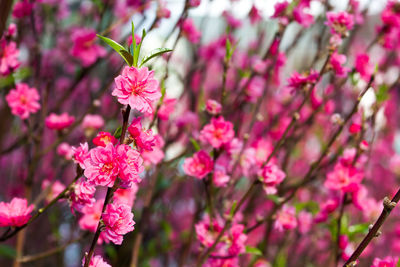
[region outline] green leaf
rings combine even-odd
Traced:
[[[200,150],[200,146],[197,141],[193,138],[190,138],[190,140],[192,144],[196,151],[199,151]]]
[[[234,201],[230,211],[230,216],[233,217],[234,213],[235,210],[237,205],[237,201]]]
[[[396,265],[396,267],[400,267],[400,258]]]
[[[300,202],[295,204],[294,207],[296,208],[296,212],[301,212],[299,211],[305,210],[309,211],[313,214],[316,214],[319,210],[319,206],[317,202],[313,201],[309,201],[305,202]]]
[[[258,248],[249,246],[245,246],[245,252],[251,254],[252,254],[260,256],[262,255],[262,253]]]
[[[173,49],[165,48],[159,48],[154,50],[151,53],[143,59],[140,65],[141,66],[147,62],[151,59],[155,57],[159,56],[165,53],[173,51],[171,50]]]
[[[365,224],[358,224],[352,225],[348,227],[348,232],[350,236],[352,236],[358,234],[364,234],[368,233],[369,229],[369,224],[367,223],[363,223]]]
[[[118,137],[119,139],[122,133],[122,127],[118,127],[115,131],[113,135],[114,135],[114,137],[118,139]]]
[[[15,258],[16,256],[16,252],[14,248],[8,245],[2,244],[0,244],[0,255],[8,258]]]
[[[129,66],[132,66],[133,60],[133,58],[131,54],[121,45],[115,41],[109,38],[97,34],[98,37],[105,42],[112,48],[121,55],[122,58],[126,61]]]
[[[268,199],[272,201],[276,204],[279,204],[280,203],[280,199],[279,196],[271,194],[269,194],[267,195],[267,199]]]
[[[380,85],[377,92],[376,93],[376,98],[378,103],[382,103],[383,101],[387,100],[389,96],[388,91],[389,91],[389,87],[385,84],[381,84],[383,85]]]

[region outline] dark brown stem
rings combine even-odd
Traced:
[[[396,205],[397,203],[400,199],[400,189],[399,189],[393,198],[390,200],[386,197],[383,202],[384,207],[379,217],[373,226],[369,231],[367,235],[362,241],[357,248],[343,266],[345,267],[352,266],[357,262],[357,260],[362,253],[372,240],[372,239],[378,235],[378,232],[381,227]]]

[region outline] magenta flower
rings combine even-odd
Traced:
[[[102,46],[95,44],[96,38],[96,34],[95,30],[91,29],[80,28],[74,30],[72,34],[73,45],[71,51],[71,55],[79,59],[81,63],[85,68],[91,65],[100,57],[106,56],[106,50]]]
[[[124,186],[130,187],[132,183],[139,183],[141,180],[139,176],[144,170],[143,164],[143,160],[140,155],[138,151],[131,148],[130,146],[122,144],[117,147],[117,152],[119,159],[120,170],[119,174]]]
[[[192,19],[188,18],[181,22],[181,27],[182,33],[191,43],[196,44],[200,41],[201,36],[201,32],[197,30]]]
[[[341,77],[346,77],[349,71],[351,70],[348,68],[343,66],[343,65],[346,61],[346,57],[347,56],[339,54],[337,51],[333,52],[330,58],[329,62],[336,76]]]
[[[105,262],[101,256],[100,255],[96,255],[92,257],[89,264],[89,267],[112,267],[112,266]],[[85,262],[85,256],[82,260],[82,266],[84,266]]]
[[[159,109],[158,114],[159,119],[162,120],[168,120],[170,116],[171,112],[172,114],[174,110],[176,105],[177,99],[173,98],[164,97],[163,102]]]
[[[297,227],[297,223],[296,212],[295,208],[290,206],[284,205],[280,211],[276,214],[276,220],[274,226],[278,231],[289,230],[294,228]]]
[[[153,146],[155,146],[155,138],[153,134],[151,129],[149,130],[143,130],[141,122],[141,117],[133,119],[133,120],[131,124],[128,128],[128,130],[135,143],[135,144],[140,151],[151,151],[153,150]]]
[[[213,170],[214,163],[208,153],[203,150],[201,150],[197,152],[190,158],[186,158],[183,164],[183,169],[186,174],[195,177],[199,179],[203,178]]]
[[[226,168],[220,165],[216,165],[213,174],[213,182],[216,187],[225,187],[229,181],[230,180],[230,176],[226,174]]]
[[[123,240],[123,235],[134,230],[134,226],[135,222],[133,220],[133,214],[130,207],[128,205],[120,203],[112,203],[108,204],[102,217],[105,227],[105,229],[103,233],[105,238],[116,244],[120,245]]]
[[[373,265],[372,263],[371,267],[396,267],[398,264],[399,259],[397,257],[393,257],[389,256],[387,257],[383,258],[385,259],[375,258],[373,261]]]
[[[91,232],[95,232],[97,228],[101,215],[102,209],[104,202],[104,200],[98,200],[92,205],[85,205],[81,211],[82,211],[83,215],[80,219],[78,223],[79,223],[79,227],[83,230],[86,230]],[[100,236],[101,238],[98,243],[102,243],[103,239],[101,234]]]
[[[40,108],[39,100],[40,98],[38,93],[35,88],[29,88],[28,84],[22,83],[18,83],[20,84],[16,84],[16,88],[11,90],[6,96],[6,100],[8,104],[11,109],[12,114],[18,116],[22,119],[27,119],[31,113],[36,113]]]
[[[74,154],[73,147],[68,144],[69,143],[63,142],[57,146],[57,154],[62,157],[63,157],[67,160],[71,160]]]
[[[325,23],[330,29],[332,34],[337,34],[343,36],[345,36],[349,30],[350,31],[353,28],[354,24],[354,16],[344,11],[336,13],[332,12],[327,12],[326,15],[327,20]]]
[[[45,124],[49,129],[60,130],[64,129],[70,126],[75,120],[76,119],[72,116],[68,115],[69,114],[65,112],[60,115],[58,115],[54,113],[52,113],[46,118],[45,123]]]
[[[204,142],[210,143],[213,148],[219,148],[223,145],[229,143],[233,139],[235,134],[233,129],[233,125],[231,122],[225,121],[223,117],[221,116],[217,118],[212,118],[210,124],[205,125],[200,134],[200,139]]]
[[[33,7],[33,3],[32,3],[28,0],[20,0],[22,1],[18,1],[14,6],[12,13],[13,17],[18,18],[22,18],[30,15],[32,11]]]
[[[101,146],[105,147],[107,144],[111,144],[115,145],[118,141],[115,137],[108,132],[99,132],[97,136],[92,140],[93,144],[94,144],[97,146]]]
[[[319,75],[317,71],[313,70],[311,70],[309,74],[300,74],[296,72],[294,72],[290,78],[288,80],[288,86],[293,89],[300,89],[306,85],[310,83],[314,83],[318,81],[318,79]]]
[[[0,40],[0,74],[3,75],[7,75],[17,69],[20,65],[20,63],[18,59],[19,53],[16,43],[11,41],[12,42],[7,43],[5,39],[1,39],[3,40]]]
[[[117,176],[119,172],[119,167],[118,156],[113,144],[109,143],[104,147],[99,146],[99,147],[94,148],[89,151],[90,155],[85,161],[84,164],[86,167],[84,174],[92,184],[96,185],[112,187]]]
[[[355,69],[360,75],[363,80],[368,81],[373,73],[374,72],[374,68],[370,61],[369,55],[368,54],[360,53],[362,54],[357,54],[355,60]]]
[[[5,227],[10,226],[15,227],[19,227],[27,223],[31,217],[30,213],[31,213],[34,208],[34,205],[27,206],[29,205],[26,199],[18,198],[13,198],[10,203],[0,202],[0,227]]]
[[[129,104],[133,110],[135,109],[141,112],[149,113],[153,113],[153,104],[158,101],[161,96],[158,85],[158,81],[154,79],[154,71],[148,71],[147,66],[139,69],[134,67],[125,67],[120,75],[115,78],[115,82],[116,86],[111,95],[118,97],[118,102],[124,105]]]
[[[260,179],[262,181],[264,190],[266,194],[275,194],[277,191],[276,186],[282,182],[286,176],[286,174],[276,165],[272,163],[267,163],[264,167],[259,173]]]

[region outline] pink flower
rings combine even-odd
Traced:
[[[374,68],[370,61],[369,55],[368,54],[360,53],[362,54],[357,54],[355,60],[355,67],[356,71],[360,74],[361,78],[366,81],[370,81],[369,80],[374,71]]]
[[[153,104],[158,101],[161,96],[158,86],[158,81],[154,79],[154,71],[148,71],[147,66],[139,69],[134,67],[125,67],[120,75],[115,78],[115,82],[116,86],[111,95],[118,97],[118,102],[124,105],[129,104],[132,109],[137,109],[138,111],[153,114]]]
[[[133,120],[131,124],[128,128],[128,130],[136,145],[140,151],[151,151],[154,149],[151,147],[155,146],[155,137],[154,137],[151,129],[149,130],[143,130],[141,123],[141,118],[140,117],[133,119]]]
[[[57,154],[63,157],[67,160],[71,160],[74,153],[73,148],[73,147],[68,144],[69,143],[63,142],[57,146]]]
[[[69,198],[70,204],[72,209],[79,210],[83,210],[81,209],[85,206],[92,206],[95,201],[94,196],[96,190],[95,186],[81,179],[74,185],[72,190],[70,192]]]
[[[205,125],[200,134],[200,138],[203,142],[207,142],[215,148],[219,148],[223,145],[229,143],[233,139],[235,134],[233,129],[233,125],[231,122],[225,121],[223,117],[221,116],[217,118],[212,118],[210,124]]]
[[[133,214],[130,207],[128,205],[120,203],[112,203],[108,204],[102,217],[105,227],[105,229],[103,233],[105,238],[116,244],[120,245],[123,240],[123,235],[134,230],[134,226],[135,222],[133,220]]]
[[[196,28],[192,19],[188,18],[181,22],[181,27],[182,33],[191,43],[196,44],[200,41],[201,36],[201,32],[199,32]]]
[[[274,6],[274,13],[272,17],[273,18],[278,18],[284,16],[284,14],[286,10],[289,5],[289,3],[288,1],[284,1],[282,2],[277,2]]]
[[[327,178],[324,184],[324,186],[330,189],[335,190],[340,190],[344,192],[351,192],[356,190],[361,182],[364,176],[362,171],[352,166],[346,166],[340,163],[335,165],[334,170],[327,174]]]
[[[92,205],[85,205],[82,210],[83,215],[80,219],[79,222],[79,226],[82,230],[86,230],[91,232],[95,232],[97,228],[99,221],[101,217],[102,209],[104,203],[104,199],[102,200],[98,200]],[[98,242],[99,244],[103,242],[103,234],[101,234]]]
[[[156,135],[155,138],[155,145],[153,146],[151,151],[145,150],[141,151],[141,155],[144,161],[145,166],[146,165],[153,164],[157,164],[162,161],[165,155],[163,149],[164,145],[164,141],[160,135]]]
[[[6,40],[2,39],[1,41],[0,39],[0,74],[3,75],[7,75],[17,69],[20,65],[20,63],[18,59],[19,53],[16,43],[11,41],[7,44]]]
[[[190,7],[197,7],[201,4],[201,0],[189,0],[189,3]]]
[[[20,84],[16,84],[16,88],[11,90],[6,96],[6,100],[11,109],[12,114],[18,116],[22,119],[27,119],[31,113],[36,113],[40,109],[39,98],[39,94],[35,88],[29,88],[28,84],[22,83],[18,83]]]
[[[46,119],[45,121],[45,125],[50,129],[61,130],[66,128],[70,126],[75,120],[76,119],[72,116],[69,116],[68,113],[63,113],[60,115],[54,114],[56,113],[51,113]]]
[[[297,23],[298,22],[301,25],[305,27],[309,27],[314,21],[314,17],[310,14],[306,13],[304,10],[304,9],[309,7],[304,4],[300,3],[293,9],[293,17]]]
[[[74,30],[72,34],[73,45],[71,51],[71,55],[79,59],[81,63],[85,68],[91,65],[100,57],[106,56],[106,50],[102,46],[95,44],[96,38],[96,33],[94,29],[79,28]]]
[[[30,213],[31,213],[34,208],[34,205],[27,206],[29,205],[26,199],[18,198],[13,198],[10,203],[0,202],[0,227],[12,226],[13,227],[19,227],[27,223],[31,217]]]
[[[85,129],[92,129],[97,130],[103,127],[104,125],[104,120],[100,115],[92,114],[86,114],[84,118],[82,124],[82,128]]]
[[[216,187],[225,187],[229,181],[230,180],[230,176],[226,174],[226,172],[225,167],[224,167],[220,165],[216,165],[213,174],[213,182]]]
[[[317,71],[313,70],[311,70],[309,74],[300,74],[296,72],[294,72],[290,78],[288,80],[288,86],[293,89],[300,89],[306,85],[310,83],[314,83],[317,82],[319,75]]]
[[[140,155],[138,151],[131,148],[130,146],[122,144],[117,147],[117,153],[119,157],[119,167],[120,169],[119,174],[124,186],[130,187],[132,183],[139,183],[141,180],[139,176],[144,170],[143,164],[143,160]]]
[[[208,99],[206,103],[206,109],[209,114],[213,115],[217,115],[221,112],[222,108],[221,104],[217,101],[216,100]]]
[[[267,163],[261,171],[260,169],[259,175],[263,184],[264,191],[268,194],[275,194],[277,191],[276,186],[282,182],[286,176],[286,174],[281,170],[280,170],[278,166],[272,163]]]
[[[201,150],[197,152],[190,158],[186,158],[183,164],[183,169],[186,174],[195,177],[199,179],[203,178],[213,170],[213,165],[214,165],[213,161],[209,155],[208,153],[203,150]]]
[[[296,211],[294,207],[289,207],[291,206],[284,205],[280,211],[279,210],[276,216],[276,220],[274,226],[276,229],[280,231],[293,229],[293,228],[297,227]]]
[[[169,98],[165,97],[163,100],[163,102],[159,109],[158,113],[158,117],[162,120],[168,120],[171,113],[173,112],[176,105],[177,99],[173,98]]]
[[[74,147],[72,147],[73,155],[73,159],[75,163],[79,164],[82,169],[85,169],[85,160],[88,159],[89,155],[88,150],[89,152],[88,144],[86,141],[84,144],[80,144],[80,146],[76,148]]]
[[[118,188],[115,192],[113,196],[113,198],[114,202],[123,203],[131,207],[133,206],[136,196],[137,192],[139,188],[137,184],[131,184],[133,185],[129,188]]]
[[[99,146],[90,150],[88,159],[86,159],[84,163],[86,167],[84,174],[92,184],[96,185],[112,187],[117,176],[119,172],[119,164],[118,159],[117,152],[113,145],[114,144],[109,143],[104,147]]]
[[[389,256],[383,259],[377,258],[375,258],[371,267],[396,267],[399,260],[396,256],[395,258],[393,257]]]
[[[346,35],[348,31],[352,29],[354,25],[354,20],[353,15],[350,14],[344,11],[336,13],[332,12],[327,12],[326,14],[327,20],[325,23],[330,29],[332,34],[338,34],[342,36]]]
[[[346,77],[350,69],[342,66],[346,61],[346,56],[344,55],[338,54],[336,50],[331,56],[329,62],[336,76],[341,77]]]
[[[112,267],[112,266],[105,262],[101,256],[100,255],[96,255],[92,257],[89,264],[89,267]],[[85,256],[82,260],[82,266],[84,266],[86,257],[85,259]]]
[[[115,137],[108,132],[99,132],[97,136],[92,140],[93,144],[94,144],[97,146],[101,146],[105,147],[107,144],[111,144],[115,145],[118,141]]]

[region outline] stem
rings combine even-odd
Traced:
[[[353,253],[343,266],[346,267],[355,265],[357,260],[362,253],[369,244],[373,238],[377,236],[379,230],[396,205],[397,203],[400,199],[400,188],[395,195],[391,200],[391,202],[386,196],[383,202],[384,207],[379,217],[373,226],[354,252]]]

